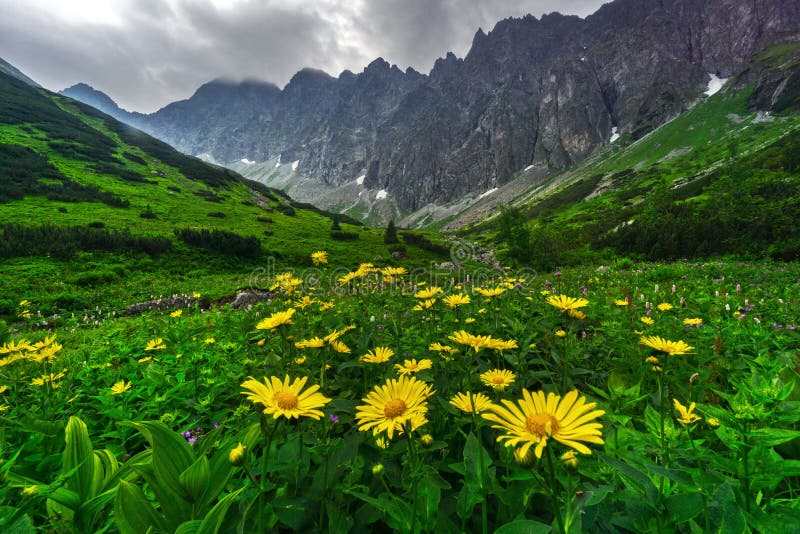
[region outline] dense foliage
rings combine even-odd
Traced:
[[[228,231],[216,229],[210,229],[183,228],[174,230],[175,235],[182,241],[190,245],[200,247],[209,250],[235,256],[255,257],[261,254],[261,244],[258,238],[251,236],[244,236]]]
[[[537,278],[498,271],[450,272],[443,278],[415,278],[400,269],[365,265],[342,276],[340,270],[279,273],[269,279],[277,298],[235,311],[226,306],[209,313],[197,308],[201,295],[184,296],[181,308],[119,319],[100,308],[83,318],[39,317],[34,295],[18,304],[15,336],[0,328],[0,423],[4,427],[0,525],[4,530],[171,531],[199,528],[202,532],[264,531],[543,532],[789,532],[800,528],[798,504],[800,392],[796,391],[800,273],[795,265],[752,266],[716,263],[575,270]],[[388,431],[388,417],[402,416],[404,406],[422,415]],[[393,384],[406,405],[376,395],[380,386]],[[527,412],[519,424],[503,418],[512,401]],[[318,251],[311,259],[324,269],[328,255]],[[524,404],[551,394],[553,405]],[[585,410],[583,424],[567,416]],[[475,393],[473,410],[465,393]]]
[[[78,251],[118,251],[139,252],[152,255],[171,251],[172,243],[169,239],[159,236],[134,235],[128,230],[110,230],[97,225],[88,226],[59,226],[47,224],[37,226],[17,224],[1,224],[0,229],[0,257],[6,258],[50,255],[61,258],[68,258]]]

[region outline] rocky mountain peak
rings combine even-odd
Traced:
[[[775,44],[800,41],[800,4],[795,0],[613,0],[585,19],[555,13],[500,20],[488,34],[479,28],[463,60],[451,52],[436,61],[427,77],[409,68],[405,72],[379,57],[358,74],[345,70],[336,79],[319,70],[303,69],[282,89],[245,92],[218,88],[211,99],[201,98],[208,87],[189,99],[148,116],[142,127],[186,152],[211,154],[218,162],[292,160],[306,187],[302,200],[325,202],[314,196],[318,189],[358,182],[363,186],[382,189],[402,210],[414,210],[428,203],[445,203],[468,193],[479,194],[506,183],[522,170],[543,176],[569,167],[612,141],[612,131],[637,139],[691,106],[706,91],[710,73],[745,84],[761,84],[756,101],[761,106],[788,99],[774,96],[779,87],[795,87],[780,73],[765,73],[755,63],[756,56]]]

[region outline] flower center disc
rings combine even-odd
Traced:
[[[296,408],[298,404],[298,396],[290,392],[284,391],[279,391],[274,394],[274,399],[280,409],[285,410],[290,410]]]
[[[526,419],[526,429],[532,434],[538,437],[550,436],[554,434],[558,431],[559,427],[557,419],[551,415],[546,413],[541,413],[528,416]]]
[[[406,403],[401,399],[393,399],[386,404],[384,410],[384,414],[386,418],[391,419],[398,417],[406,411],[407,407]]]
[[[505,384],[505,380],[504,377],[500,376],[496,376],[492,378],[491,381],[494,384],[501,385]]]

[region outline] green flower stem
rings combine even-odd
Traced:
[[[750,512],[751,491],[750,487],[751,483],[750,477],[749,456],[749,425],[747,421],[743,421],[743,428],[742,436],[743,446],[742,452],[743,466],[743,479],[742,481],[743,487],[745,508],[746,512]]]
[[[259,512],[259,532],[264,532],[263,527],[263,516],[267,506],[266,495],[266,485],[268,461],[272,441],[275,433],[280,423],[279,419],[274,422],[271,428],[267,431],[268,422],[266,417],[262,413],[261,418],[261,426],[265,441],[265,447],[262,456],[262,469],[260,482],[261,496],[261,504]]]
[[[558,495],[559,493],[556,488],[556,480],[554,466],[553,464],[551,447],[545,447],[547,454],[548,476],[548,481],[553,505],[558,527],[558,532],[561,534],[566,534],[565,526]]]
[[[417,452],[413,442],[413,438],[411,432],[411,424],[409,421],[404,428],[407,440],[409,459],[409,468],[411,480],[411,497],[412,511],[411,524],[409,532],[413,533],[416,526],[417,514],[417,458]]]
[[[479,470],[479,481],[481,492],[481,508],[482,534],[488,534],[488,512],[487,491],[484,478],[484,470],[485,470],[483,454],[483,445],[481,427],[479,422],[476,417],[474,409],[471,412],[473,425],[476,430],[476,434],[479,448],[478,452]]]
[[[569,467],[567,470],[567,483],[565,525],[565,532],[569,532],[572,524],[574,521],[574,512],[572,504],[574,500],[573,480],[572,475],[572,471]]]
[[[301,461],[304,442],[303,437],[302,423],[298,420],[298,451],[296,463],[295,468],[295,494],[296,496],[299,488],[300,468]]]

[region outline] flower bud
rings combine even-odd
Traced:
[[[228,458],[230,463],[234,466],[240,466],[244,464],[246,460],[246,446],[239,442],[237,446],[232,449],[229,453]]]
[[[525,467],[531,467],[534,463],[535,460],[534,447],[530,447],[527,451],[525,455],[521,455],[521,449],[514,449],[514,457],[516,461],[520,466]]]
[[[576,452],[571,450],[564,453],[560,458],[562,462],[567,468],[572,470],[577,469],[578,463]]]

